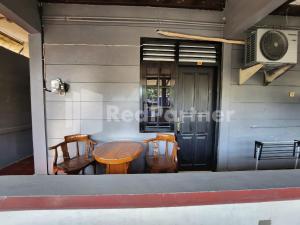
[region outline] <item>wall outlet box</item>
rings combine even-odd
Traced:
[[[294,91],[290,91],[289,93],[289,97],[295,97],[295,92]]]

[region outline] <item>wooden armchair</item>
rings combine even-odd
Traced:
[[[79,174],[80,170],[84,175],[85,173],[85,168],[89,166],[89,165],[93,165],[95,175],[96,173],[96,163],[92,155],[96,142],[90,139],[89,135],[76,134],[76,135],[64,136],[65,141],[49,148],[49,150],[55,150],[54,160],[53,165],[53,170],[56,175],[60,172],[68,174]],[[72,158],[71,158],[69,153],[68,146],[69,143],[76,143],[76,156]],[[63,156],[63,162],[57,164],[58,154],[58,149],[62,150]],[[85,144],[84,150],[85,149],[84,155],[80,155],[79,144],[80,142]]]
[[[143,142],[147,143],[146,160],[147,166],[149,170],[149,172],[153,173],[166,172],[177,172],[178,162],[177,156],[177,152],[179,148],[174,135],[164,134],[157,134],[156,138],[146,140]]]

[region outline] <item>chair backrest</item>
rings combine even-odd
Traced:
[[[175,136],[170,134],[157,134],[156,138],[154,138],[144,141],[148,144],[147,153],[148,155],[152,155],[151,150],[153,151],[153,148],[158,148],[160,154],[162,154],[162,153],[167,157],[173,160],[177,160],[177,155],[178,145],[175,139]]]
[[[76,157],[80,157],[80,153],[79,142],[83,142],[85,146],[84,147],[85,150],[84,153],[85,158],[88,158],[90,153],[91,155],[94,149],[94,145],[97,143],[92,140],[91,140],[89,135],[77,134],[74,135],[65,136],[64,139],[65,141],[58,144],[49,148],[51,150],[55,150],[53,165],[57,165],[58,153],[58,149],[62,149],[61,150],[63,154],[63,161],[66,161],[70,159],[70,155],[68,147],[69,142],[70,143],[76,143]]]
[[[88,156],[89,152],[90,144],[91,139],[90,139],[89,135],[81,134],[76,134],[72,135],[69,135],[64,137],[64,139],[67,144],[70,143],[76,143],[76,153],[78,158],[80,155],[80,153],[79,142],[83,142],[85,145],[85,156]]]

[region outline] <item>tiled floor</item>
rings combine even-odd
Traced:
[[[34,161],[32,156],[22,160],[0,170],[0,176],[9,175],[33,175],[34,173]]]

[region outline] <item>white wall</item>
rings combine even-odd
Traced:
[[[28,225],[34,224],[53,225],[74,225],[85,224],[96,225],[100,224],[111,225],[141,225],[155,225],[159,224],[168,225],[179,225],[183,224],[196,225],[217,225],[215,224],[229,225],[298,225],[300,218],[299,212],[300,204],[299,200],[289,201],[257,203],[233,204],[218,205],[198,206],[174,207],[166,208],[144,208],[122,209],[107,209],[85,210],[50,210],[28,211],[4,212],[0,212],[0,220],[7,225],[20,225],[25,223]]]

